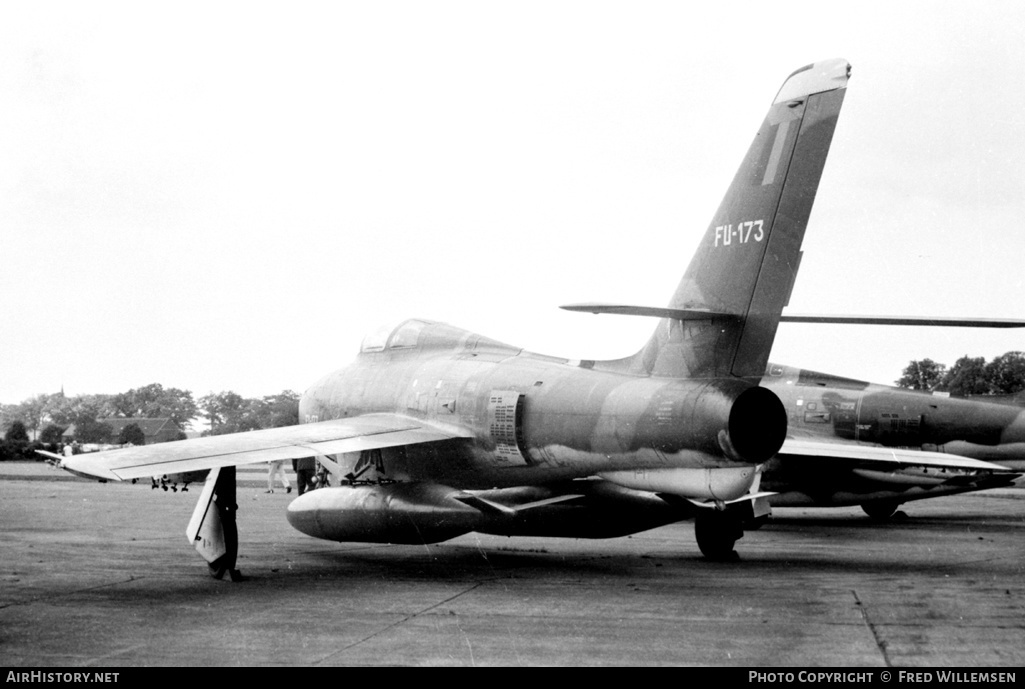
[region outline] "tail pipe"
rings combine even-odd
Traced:
[[[637,424],[636,442],[640,445],[646,444],[667,454],[683,451],[693,451],[743,464],[760,464],[774,456],[781,448],[786,435],[787,417],[783,404],[773,392],[739,379],[717,379],[708,381],[682,380],[666,385],[653,394]]]
[[[779,452],[785,439],[787,430],[787,417],[785,407],[776,395],[768,389],[755,386],[745,390],[737,396],[730,409],[728,420],[724,451],[729,456],[748,463],[759,464],[765,462]]]

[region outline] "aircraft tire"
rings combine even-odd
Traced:
[[[861,504],[862,509],[872,520],[885,521],[892,517],[897,510],[900,504],[899,502],[887,500],[879,500]]]
[[[695,519],[695,535],[699,549],[706,558],[713,561],[733,561],[740,558],[734,549],[735,542],[743,536],[743,530],[738,519],[734,515],[724,512],[715,512],[709,511],[700,513]]]

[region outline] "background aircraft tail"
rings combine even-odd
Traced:
[[[800,248],[845,92],[851,66],[845,60],[837,59],[811,64],[793,73],[782,86],[668,306],[681,317],[662,318],[654,335],[639,353],[627,361],[631,371],[675,377],[760,377],[765,369],[781,313],[788,300],[801,258]]]

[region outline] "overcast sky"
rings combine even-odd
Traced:
[[[541,2],[57,2],[14,0],[0,4],[0,402],[14,403],[41,392],[113,393],[155,382],[203,394],[227,389],[255,397],[304,388],[352,359],[364,334],[381,323],[416,316],[441,320],[541,353],[578,358],[613,358],[636,352],[655,325],[650,319],[561,312],[559,304],[601,300],[664,306],[780,85],[791,71],[814,60],[844,56],[854,65],[851,81],[808,230],[790,312],[1025,318],[1025,4],[1016,2],[748,3]],[[910,360],[928,357],[950,365],[963,354],[988,358],[1025,347],[1025,332],[783,324],[772,361],[889,384]]]

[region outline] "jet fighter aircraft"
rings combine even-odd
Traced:
[[[769,363],[762,385],[774,391],[788,409],[789,435],[779,454],[763,466],[761,489],[774,492],[768,500],[772,506],[832,506],[859,505],[871,517],[881,519],[891,516],[901,504],[910,501],[1008,485],[1025,469],[1025,408],[980,397],[957,398],[881,385]],[[910,464],[883,470],[862,461],[864,452],[879,452],[906,459]],[[922,456],[931,456],[939,463],[930,466],[913,463]],[[823,440],[835,445],[828,456],[818,454]],[[850,452],[846,460],[836,461],[840,452]],[[1005,321],[1002,325],[1021,327],[1021,322]],[[1003,471],[986,468],[994,464],[1004,467]],[[974,469],[971,460],[979,460]]]
[[[315,383],[300,399],[301,425],[61,458],[63,469],[106,481],[206,469],[212,470],[187,534],[201,545],[217,538],[207,527],[212,485],[222,467],[315,455],[342,484],[308,493],[290,503],[287,518],[298,530],[316,537],[341,541],[431,543],[472,531],[508,535],[607,537],[623,535],[695,516],[698,545],[708,558],[731,558],[743,524],[765,506],[758,467],[778,453],[787,434],[787,411],[777,396],[759,384],[798,267],[801,245],[851,71],[847,61],[834,59],[800,68],[784,81],[667,308],[648,313],[660,319],[650,340],[634,356],[612,361],[571,360],[537,354],[444,324],[415,318],[366,337],[355,362]],[[895,460],[875,454],[863,460],[886,472]]]

